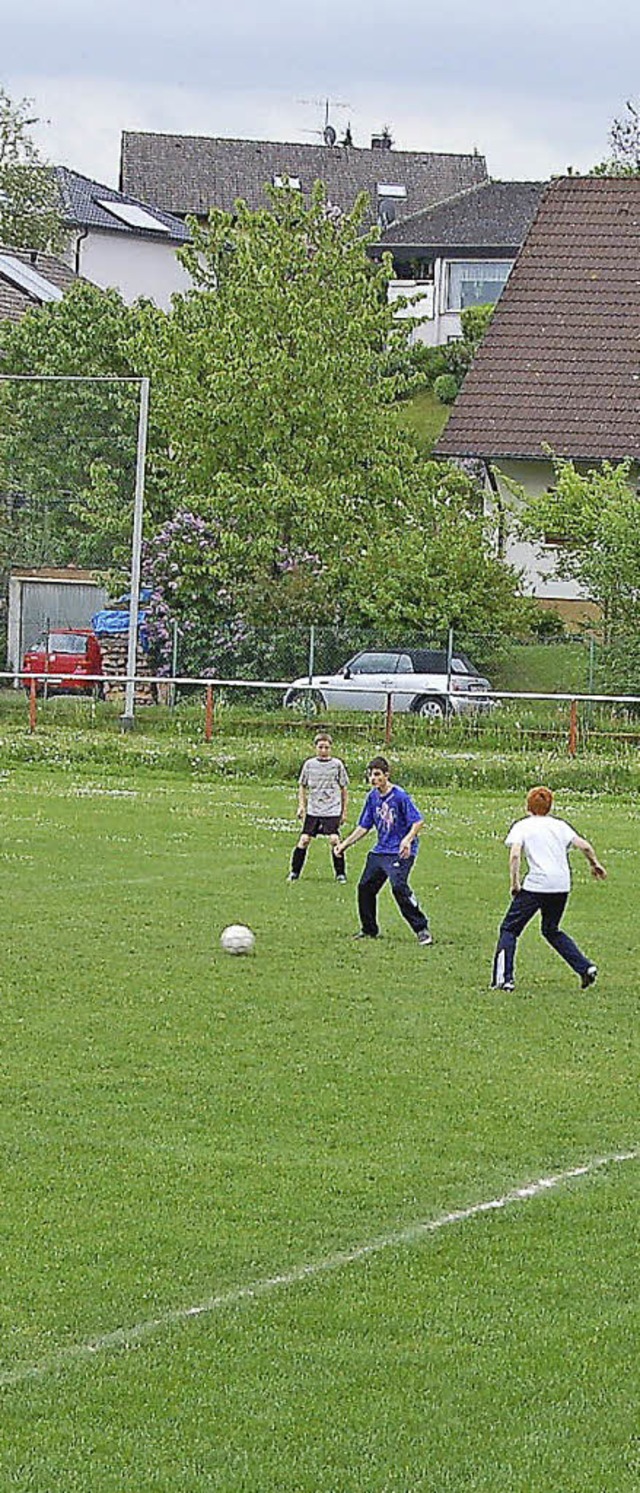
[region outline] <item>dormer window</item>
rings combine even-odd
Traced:
[[[406,188],[400,184],[377,183],[377,202],[378,218],[381,226],[386,227],[393,223],[407,196]]]

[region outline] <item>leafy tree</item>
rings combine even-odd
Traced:
[[[559,547],[557,564],[560,575],[578,582],[602,609],[605,638],[609,641],[621,634],[636,632],[640,619],[640,502],[632,483],[630,460],[615,465],[604,461],[602,467],[581,473],[571,461],[555,459],[553,490],[527,500],[522,489],[517,489],[522,505],[520,524],[525,535],[538,540],[549,534],[560,536],[563,542]]]
[[[404,377],[390,372],[390,357],[408,335],[386,300],[391,264],[372,265],[361,230],[362,202],[348,215],[335,214],[318,184],[308,204],[291,188],[272,191],[272,211],[213,212],[206,229],[192,223],[193,245],[182,254],[196,284],[192,292],[175,297],[169,315],[146,302],[126,308],[117,294],[79,285],[59,305],[31,312],[18,327],[0,333],[0,353],[9,372],[150,374],[152,385],[146,517],[146,576],[152,586],[157,648],[166,650],[168,623],[176,618],[187,640],[182,662],[209,671],[222,648],[235,647],[248,630],[321,620],[340,626],[372,620],[424,632],[467,615],[484,631],[513,623],[518,578],[486,559],[480,494],[466,474],[424,460],[391,409]],[[55,529],[56,556],[112,567],[128,557],[137,400],[128,387],[47,385],[5,385],[0,394],[0,485],[10,492],[25,491],[30,502],[65,497]]]
[[[0,485],[12,522],[13,559],[26,562],[70,562],[112,566],[129,551],[134,487],[139,387],[137,383],[0,382]],[[19,322],[0,322],[0,355],[3,373],[134,378],[138,375],[130,353],[141,312],[126,306],[116,291],[104,291],[80,281],[58,302],[31,309]],[[153,448],[149,460],[148,517],[165,517],[154,483]]]
[[[614,176],[618,177],[635,176],[640,174],[640,114],[631,100],[625,104],[626,114],[614,120],[609,134],[610,156],[592,168],[589,174],[596,176]]]
[[[356,569],[341,576],[343,603],[349,621],[377,628],[382,617],[396,637],[443,636],[451,626],[460,635],[526,632],[530,616],[530,603],[520,595],[517,575],[494,555],[481,489],[463,470],[447,462],[410,462],[398,495],[393,522],[380,524],[373,542],[363,551]]]
[[[56,182],[51,171],[42,160],[29,132],[38,121],[30,113],[29,99],[14,103],[0,86],[0,243],[18,248],[29,248],[54,251],[62,247],[65,240],[65,231],[61,220]]]

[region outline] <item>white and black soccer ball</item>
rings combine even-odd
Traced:
[[[251,953],[255,946],[255,936],[249,927],[239,924],[232,924],[225,928],[220,937],[221,946],[225,952],[235,955],[245,955]]]

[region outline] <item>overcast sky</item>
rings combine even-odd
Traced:
[[[640,91],[640,6],[637,0],[469,0],[457,0],[456,6],[408,0],[398,7],[375,0],[193,0],[114,0],[94,8],[85,0],[24,0],[3,17],[0,82],[14,99],[30,96],[42,121],[36,140],[47,157],[108,183],[117,183],[121,129],[312,141],[323,120],[322,98],[332,98],[331,118],[340,133],[350,120],[355,144],[368,145],[371,133],[389,124],[397,148],[483,152],[493,177],[541,179],[572,166],[584,170],[606,153],[610,122]]]

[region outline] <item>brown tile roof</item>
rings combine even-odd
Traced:
[[[564,178],[549,185],[477,356],[435,450],[439,455],[541,458],[546,444],[559,456],[590,459],[640,457],[640,178]]]
[[[35,270],[38,275],[58,288],[66,292],[77,279],[74,271],[60,259],[44,252],[0,245],[0,256],[4,255],[8,259],[16,260]],[[41,303],[35,295],[31,295],[0,272],[0,319],[19,320],[27,310]]]
[[[239,197],[253,209],[268,205],[263,186],[277,175],[297,178],[306,194],[318,178],[325,182],[331,203],[348,211],[361,190],[369,192],[375,221],[377,183],[405,186],[402,214],[415,212],[487,178],[485,157],[474,153],[456,154],[347,147],[137,132],[123,132],[121,146],[120,190],[174,214],[204,216],[214,206],[230,211]]]

